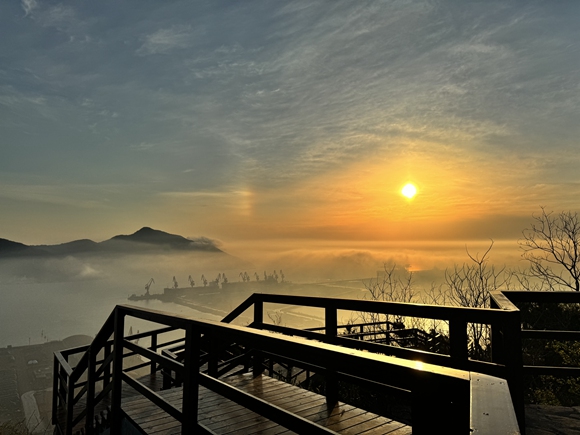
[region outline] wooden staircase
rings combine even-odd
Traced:
[[[519,433],[509,389],[505,380],[448,365],[466,367],[462,360],[416,351],[412,354],[423,361],[404,357],[410,350],[337,336],[336,313],[340,306],[332,299],[312,298],[314,307],[325,303],[327,323],[324,333],[296,330],[263,323],[263,306],[255,300],[243,304],[222,322],[201,321],[183,316],[127,306],[116,306],[91,345],[55,353],[53,397],[53,420],[56,434],[138,433],[143,434],[172,433],[224,433],[391,433],[395,435],[432,433],[434,424],[448,434],[466,433],[470,431],[492,435],[504,432],[487,430],[490,415],[511,433]],[[409,405],[408,418],[371,412],[343,395],[344,385],[354,385],[359,392],[371,391]],[[128,316],[160,324],[161,328],[130,336],[126,335],[124,325]],[[253,304],[255,321],[248,327],[235,326],[227,323]],[[315,377],[318,384],[317,392],[306,390],[283,380],[306,385]],[[280,366],[288,370],[289,377],[272,378]],[[505,405],[500,411],[492,406],[498,397],[504,398]],[[386,305],[364,301],[375,313]],[[436,362],[446,362],[447,366],[424,362],[430,358]],[[127,362],[136,356],[141,359],[135,365]],[[458,344],[456,339],[449,347],[455,352]],[[80,357],[78,363],[72,367],[73,355]],[[148,370],[147,376],[137,376],[139,370]],[[301,374],[293,377],[293,367]],[[395,351],[397,357],[384,355]],[[282,296],[281,301],[288,302],[288,296]],[[503,370],[499,365],[490,369]],[[344,301],[351,306],[356,301]],[[308,298],[300,297],[302,304]]]

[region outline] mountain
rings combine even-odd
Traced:
[[[47,245],[35,246],[41,249],[51,255],[69,255],[87,252],[93,252],[97,250],[99,244],[91,240],[87,239],[83,239],[56,245]]]
[[[20,243],[11,241],[6,239],[0,238],[0,257],[24,256],[33,255],[42,255],[47,254],[43,250]]]
[[[179,251],[200,251],[222,253],[210,239],[202,238],[192,240],[176,235],[145,227],[130,235],[117,235],[108,240],[98,243],[88,239],[83,239],[56,245],[41,245],[31,246],[5,239],[0,239],[0,258],[13,257],[39,257],[96,254],[140,254]]]
[[[200,238],[196,240],[191,240],[178,235],[171,234],[147,227],[144,227],[130,235],[118,235],[99,244],[103,249],[113,251],[137,250],[142,252],[144,250],[159,250],[202,251],[221,252],[210,239]]]

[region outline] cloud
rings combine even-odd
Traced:
[[[192,46],[195,41],[196,33],[192,31],[191,26],[176,25],[165,29],[160,29],[153,33],[145,36],[145,41],[136,52],[139,55],[144,56],[156,54],[165,54],[177,49],[183,49]]]
[[[0,198],[26,203],[48,204],[72,207],[76,209],[83,209],[87,210],[109,208],[111,204],[128,192],[132,191],[134,195],[140,188],[127,184],[122,185],[102,184],[98,185],[80,184],[54,184],[50,185],[44,184],[12,184],[2,183],[0,186]]]
[[[25,12],[25,16],[27,16],[38,6],[38,2],[35,0],[21,0],[21,5]]]

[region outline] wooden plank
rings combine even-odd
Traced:
[[[471,431],[478,434],[487,435],[495,435],[504,434],[515,435],[520,433],[516,416],[513,404],[510,399],[509,388],[505,379],[497,378],[481,374],[472,374],[471,391],[472,410],[471,415]]]
[[[411,428],[404,424],[340,402],[329,411],[327,407],[325,397],[317,394],[263,375],[255,379],[246,374],[223,379],[229,384],[296,415],[318,424],[338,433],[351,434],[364,433],[368,435],[387,433],[394,435],[406,435],[411,433]],[[277,435],[294,433],[284,427],[233,402],[201,386],[199,392],[199,423],[218,434],[223,435],[235,433]],[[180,423],[145,398],[135,396],[124,398],[122,407],[127,414],[148,435],[167,435],[181,432]],[[181,411],[181,387],[157,392],[168,403]]]
[[[390,423],[390,420],[385,423],[385,419],[379,418],[375,418],[374,419],[375,415],[371,413],[366,413],[372,415],[364,415],[365,418],[367,418],[366,421],[357,424],[341,430],[340,433],[347,435],[365,433],[375,429],[386,424]]]
[[[360,434],[369,435],[412,435],[412,428],[399,422],[392,421],[384,424],[373,429],[364,432],[360,432]]]

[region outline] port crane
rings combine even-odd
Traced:
[[[205,288],[207,286],[208,282],[204,275],[202,274],[200,279],[201,279],[202,282]]]
[[[151,284],[155,283],[154,279],[152,277],[146,285],[145,284],[146,295],[149,295],[149,290],[151,286]]]
[[[178,283],[175,276],[173,276],[173,288],[177,289],[179,287],[178,284]]]
[[[193,288],[195,285],[195,284],[194,280],[193,280],[191,275],[189,275],[188,279],[191,287]]]

